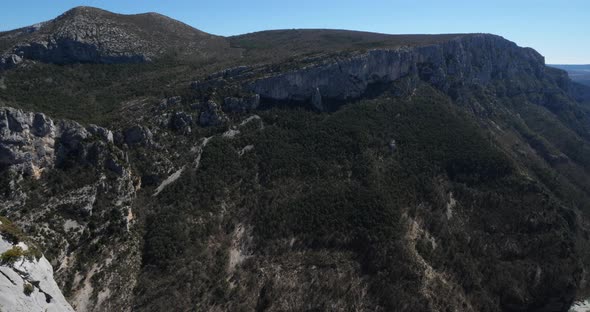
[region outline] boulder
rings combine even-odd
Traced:
[[[59,127],[61,132],[60,138],[60,142],[62,145],[73,146],[78,144],[89,137],[90,133],[77,122],[64,120],[59,123]]]
[[[215,126],[219,125],[225,122],[227,118],[220,108],[219,108],[218,104],[210,100],[204,106],[201,112],[199,119],[199,124],[204,127]]]
[[[34,116],[33,121],[32,128],[31,130],[34,135],[39,137],[43,137],[49,134],[54,131],[55,131],[55,128],[52,120],[46,117],[44,114],[40,113],[36,113]]]
[[[23,61],[22,57],[16,54],[8,54],[6,55],[0,56],[0,70],[9,69],[14,67],[19,64]]]
[[[114,140],[113,132],[105,128],[92,124],[91,124],[85,129],[92,135],[97,137],[102,140],[113,144]]]
[[[75,163],[86,162],[86,157],[88,154],[87,146],[83,143],[90,135],[88,131],[76,122],[70,121],[61,121],[59,124],[61,135],[57,138],[55,146],[56,153],[55,154],[55,165],[58,167],[67,167]]]
[[[139,145],[146,145],[151,142],[152,138],[152,134],[150,130],[144,127],[137,125],[132,127],[125,130],[123,134],[124,140],[125,143],[130,146]]]
[[[190,132],[190,127],[193,121],[191,116],[188,114],[184,112],[176,112],[175,114],[171,116],[169,123],[169,127],[173,130],[182,132],[187,131],[185,132]]]

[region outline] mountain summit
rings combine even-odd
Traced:
[[[2,281],[12,295],[0,297],[0,308],[31,310],[70,306],[78,312],[135,311],[439,311],[494,312],[515,311],[567,312],[576,298],[590,292],[590,93],[587,87],[572,82],[564,71],[546,66],[543,55],[493,34],[392,35],[340,30],[274,30],[229,37],[213,36],[157,14],[121,15],[82,6],[42,24],[0,34],[4,68],[0,73],[0,215],[0,270],[13,277]],[[41,275],[19,273],[24,262],[31,270],[44,269]],[[50,281],[39,285],[36,276]]]
[[[228,51],[229,45],[224,38],[205,33],[183,23],[156,13],[129,15],[117,14],[91,7],[76,7],[52,20],[16,30],[0,33],[0,47],[2,55],[0,62],[0,67],[9,67],[27,59],[59,64],[80,63],[136,63],[149,61],[167,54],[174,54],[206,59],[218,54],[222,55]]]
[[[148,13],[128,15],[118,14],[92,7],[81,6],[72,9],[54,19],[27,27],[0,33],[0,69],[11,68],[25,60],[30,60],[56,64],[89,63],[111,64],[116,63],[140,63],[163,59],[177,59],[203,61],[214,59],[218,61],[229,60],[251,62],[283,61],[294,56],[323,54],[362,50],[374,48],[394,48],[437,44],[465,35],[461,34],[435,35],[393,35],[343,30],[315,29],[301,29],[265,31],[229,37],[216,36],[204,32],[178,21],[157,13]]]

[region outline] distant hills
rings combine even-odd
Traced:
[[[28,61],[56,64],[114,64],[147,63],[160,60],[189,62],[203,64],[228,62],[223,66],[228,66],[232,63],[241,64],[283,60],[300,55],[306,56],[381,48],[398,48],[402,46],[421,46],[445,42],[466,34],[426,35],[392,35],[342,30],[323,30],[317,29],[264,31],[229,37],[218,36],[201,31],[188,25],[157,13],[134,14],[130,15],[119,14],[92,7],[79,6],[51,20],[26,27],[0,33],[0,70],[11,68]]]
[[[228,41],[224,38],[206,33],[180,22],[156,13],[149,13],[130,15],[118,14],[91,7],[76,7],[49,21],[10,31],[0,33],[0,68],[9,68],[25,60],[33,60],[49,63],[60,64],[83,63],[143,63],[165,55],[169,58],[174,55],[183,59],[209,60],[213,58],[228,57],[230,53],[236,54],[236,49],[230,49]]]
[[[567,71],[570,78],[574,81],[590,86],[590,64],[585,65],[547,65],[549,66],[561,69]]]

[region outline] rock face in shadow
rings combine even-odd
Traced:
[[[145,53],[128,51],[129,52],[109,51],[105,51],[101,49],[98,43],[88,42],[65,37],[67,38],[55,38],[47,42],[37,42],[16,47],[10,58],[19,57],[25,59],[37,60],[42,62],[60,64],[83,63],[101,63],[105,64],[128,63],[142,63],[150,60],[149,56]],[[19,64],[12,60],[12,64]]]
[[[322,109],[320,98],[331,100],[345,100],[361,98],[372,85],[386,84],[407,76],[416,76],[446,92],[458,85],[487,84],[494,79],[512,80],[524,75],[540,78],[545,72],[544,58],[532,49],[519,47],[514,43],[494,35],[480,34],[482,35],[465,35],[441,44],[419,47],[388,50],[377,49],[344,60],[312,66],[260,79],[252,83],[249,88],[260,95],[262,99],[278,101],[311,102],[317,109]]]
[[[225,122],[227,118],[221,109],[218,104],[213,101],[207,101],[203,107],[199,117],[199,124],[204,127],[217,126]]]
[[[124,142],[130,146],[137,145],[144,145],[148,144],[151,140],[152,134],[149,129],[136,125],[132,127],[125,130],[123,134],[124,138]]]
[[[33,60],[48,63],[62,64],[81,63],[136,63],[150,61],[150,56],[154,55],[137,34],[129,31],[102,13],[90,8],[76,8],[51,21],[39,24],[36,28],[29,28],[25,31],[13,31],[13,35],[0,36],[0,40],[13,40],[15,45],[0,57],[0,69],[6,69],[16,66],[24,60]]]
[[[260,96],[257,94],[251,96],[243,98],[230,97],[226,97],[224,100],[223,107],[224,111],[231,112],[236,112],[243,113],[257,109],[260,103]]]

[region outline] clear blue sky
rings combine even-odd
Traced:
[[[418,33],[450,33],[481,32],[498,34],[523,46],[533,47],[546,57],[547,63],[574,64],[590,64],[590,0],[436,0],[288,0],[215,0],[211,1],[197,0],[30,0],[26,1],[3,1],[0,13],[0,30],[7,30],[50,19],[73,7],[81,5],[93,6],[120,13],[157,12],[179,20],[207,32],[220,35],[232,35],[268,29],[301,28],[329,28],[361,30],[395,34]]]

